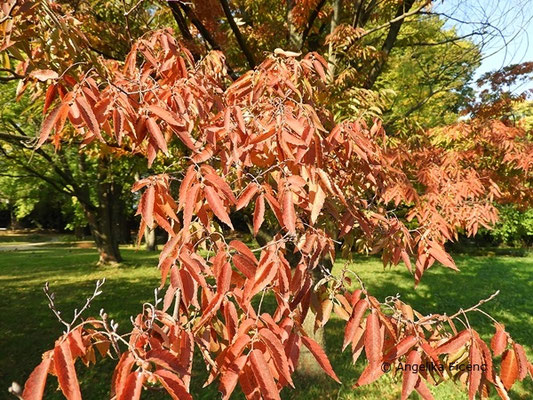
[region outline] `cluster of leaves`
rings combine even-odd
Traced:
[[[529,195],[531,144],[521,130],[496,122],[462,124],[448,129],[446,138],[434,130],[413,142],[390,140],[378,120],[371,124],[348,118],[337,124],[328,108],[327,63],[318,53],[299,54],[278,50],[233,82],[228,78],[224,55],[216,50],[199,61],[166,29],[140,37],[122,63],[83,53],[82,61],[91,68],[66,68],[49,63],[38,42],[27,57],[20,56],[17,72],[26,75],[19,88],[45,92],[45,118],[39,134],[39,145],[51,140],[55,145],[76,140],[83,145],[100,143],[125,155],[143,155],[149,165],[171,157],[172,145],[184,149],[186,168],[181,181],[171,170],[140,180],[132,189],[142,191],[138,212],[141,216],[141,228],[161,226],[170,236],[160,255],[161,288],[167,287],[161,306],[145,304],[130,333],[119,335],[103,313],[100,320],[86,320],[75,326],[67,323],[67,330],[27,381],[22,398],[41,399],[48,371],[56,376],[67,399],[81,398],[74,367],[75,359],[94,360],[95,346],[121,354],[112,383],[117,399],[139,399],[143,387],[162,386],[174,398],[188,398],[193,352],[198,351],[210,371],[209,384],[216,379],[225,398],[229,397],[238,383],[247,398],[277,399],[282,388],[291,385],[303,343],[330,377],[338,380],[322,348],[303,327],[307,315],[315,315],[315,329],[325,325],[333,311],[347,321],[344,347],[351,346],[355,362],[364,349],[369,364],[357,385],[367,384],[382,376],[382,364],[443,366],[434,373],[403,370],[403,398],[416,389],[424,398],[432,398],[426,386],[452,377],[468,383],[469,396],[485,396],[492,385],[503,399],[515,381],[532,372],[522,348],[511,340],[499,323],[492,353],[466,319],[467,311],[479,311],[478,305],[449,317],[439,315],[421,316],[397,299],[380,303],[363,289],[350,294],[344,287],[345,279],[332,278],[324,264],[335,259],[339,245],[347,254],[356,249],[382,253],[384,265],[405,263],[417,281],[436,261],[452,269],[457,269],[443,245],[462,229],[474,235],[480,225],[490,226],[497,216],[492,201],[501,196],[500,183],[507,181],[510,169],[517,182],[505,187],[505,191],[519,190]],[[253,231],[258,236],[270,219],[271,237],[263,247],[253,248],[238,240],[227,241],[226,230],[233,229],[232,212],[251,214]],[[27,50],[27,35],[19,32],[3,41],[4,48]],[[32,2],[10,5],[22,13],[21,27],[34,23],[35,12],[25,19],[24,8],[35,6]],[[452,363],[489,367],[455,373]],[[265,312],[262,301],[267,294],[275,297],[275,307]],[[493,360],[505,350],[500,368],[495,368]],[[67,41],[74,33],[66,28],[61,33]],[[458,145],[448,146],[445,139],[453,138]],[[454,326],[459,321],[467,328],[461,331]],[[45,6],[48,17],[57,15]]]
[[[357,384],[369,383],[381,376],[380,364],[386,361],[416,364],[430,360],[438,364],[462,358],[472,364],[493,361],[472,327],[458,333],[451,319],[441,316],[421,317],[400,302],[383,305],[364,291],[347,294],[341,281],[333,284],[329,275],[317,282],[313,275],[323,270],[323,258],[335,259],[335,240],[345,238],[344,245],[350,249],[356,238],[373,251],[382,250],[385,264],[403,261],[410,267],[412,255],[416,258],[415,281],[437,260],[452,269],[457,268],[442,246],[461,225],[475,231],[472,220],[482,223],[493,215],[477,211],[477,200],[497,196],[490,182],[474,176],[441,147],[413,153],[418,165],[398,146],[388,147],[386,136],[378,121],[370,128],[360,121],[347,121],[335,126],[315,88],[324,88],[326,61],[312,52],[300,60],[281,50],[225,89],[223,56],[216,51],[197,64],[168,31],[160,31],[136,43],[122,67],[112,61],[114,82],[98,84],[90,72],[76,79],[67,75],[50,85],[49,112],[40,131],[40,144],[48,140],[52,132],[61,137],[67,119],[83,142],[102,141],[144,155],[151,164],[160,153],[166,154],[173,135],[190,151],[185,177],[181,180],[177,202],[170,187],[174,179],[166,173],[138,181],[133,190],[143,190],[139,208],[143,227],[158,225],[167,230],[170,238],[160,255],[161,287],[168,284],[161,312],[149,306],[137,319],[115,373],[114,388],[119,398],[139,398],[142,386],[161,385],[175,398],[187,398],[192,352],[198,348],[211,373],[208,383],[218,377],[221,391],[228,398],[238,381],[247,397],[278,398],[280,389],[291,384],[302,342],[328,374],[337,379],[323,350],[301,326],[308,312],[317,313],[317,328],[326,324],[332,309],[347,320],[345,347],[351,344],[355,361],[364,347],[369,364]],[[80,350],[72,354],[70,332],[58,344],[28,381],[26,390],[37,398],[42,391],[43,373],[53,361],[66,398],[79,398],[71,360],[86,353]],[[217,221],[232,229],[231,210],[252,207],[254,232],[260,231],[267,212],[271,212],[279,227],[271,242],[256,250],[237,240],[227,243]],[[498,379],[491,368],[482,374],[471,370],[468,376],[470,396],[486,392],[487,383],[492,383],[503,397],[516,378],[524,379],[528,366],[520,346],[507,351]],[[431,398],[422,378],[436,384],[443,376],[404,373],[404,398],[415,389],[427,398]],[[272,292],[278,306],[269,314],[253,307],[252,298]],[[391,203],[408,208],[408,218],[417,220],[417,229],[411,230],[386,206]],[[116,334],[102,329],[95,333],[80,331],[87,350],[94,337],[106,336],[112,345]],[[407,166],[419,167],[414,181]],[[442,321],[450,323],[452,333],[442,327]],[[104,319],[99,325],[89,321],[95,327],[107,327]],[[166,314],[174,301],[174,315]]]

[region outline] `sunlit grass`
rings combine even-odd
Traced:
[[[140,312],[142,302],[153,299],[153,288],[158,286],[157,254],[130,248],[122,248],[125,261],[120,267],[96,267],[97,255],[94,249],[58,248],[43,248],[20,252],[0,252],[0,285],[2,292],[0,299],[0,349],[0,389],[5,389],[14,380],[22,383],[40,359],[40,354],[53,346],[54,339],[61,334],[62,328],[48,309],[42,290],[43,283],[48,280],[57,297],[57,305],[68,316],[92,291],[96,280],[105,277],[104,293],[93,303],[90,313],[97,314],[101,306],[128,331],[129,316]],[[508,257],[504,256],[476,257],[460,255],[455,257],[462,272],[456,273],[436,265],[425,274],[419,286],[415,291],[412,278],[404,267],[384,270],[379,260],[372,258],[357,258],[352,267],[366,283],[368,290],[381,300],[390,295],[400,294],[402,299],[423,313],[440,312],[453,313],[461,307],[468,307],[500,288],[502,294],[482,308],[505,324],[513,338],[525,345],[529,356],[533,356],[532,350],[533,304],[530,297],[533,292],[533,257]],[[282,397],[289,399],[399,399],[400,384],[394,383],[394,377],[388,375],[375,384],[356,389],[351,388],[364,367],[363,361],[352,367],[349,353],[340,353],[344,325],[339,319],[332,319],[326,328],[327,347],[333,366],[344,384],[339,385],[332,381],[307,381],[300,378],[295,380],[296,390],[283,390]],[[107,360],[90,369],[79,368],[84,399],[106,399],[108,395],[113,363]],[[219,398],[215,385],[202,389],[206,368],[198,363],[195,369],[192,389],[196,398],[203,399]],[[466,395],[452,384],[445,384],[435,388],[434,393],[437,399],[465,399]],[[489,338],[493,330],[490,321],[481,315],[475,314],[468,317],[485,338]],[[529,380],[513,387],[512,398],[531,398],[533,386]],[[46,399],[61,398],[54,378],[50,378]],[[167,398],[160,393],[143,393],[143,399]],[[343,262],[337,262],[333,273],[338,274],[343,266]]]

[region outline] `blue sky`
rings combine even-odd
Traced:
[[[481,76],[483,73],[499,69],[505,66],[526,61],[533,61],[533,0],[446,0],[436,2],[433,11],[441,12],[453,18],[448,20],[449,26],[455,26],[460,35],[467,35],[485,25],[487,32],[483,37],[484,42],[481,42],[483,36],[474,36],[473,40],[482,44],[483,61],[477,72],[477,77]],[[513,89],[516,90],[533,89],[533,81]]]

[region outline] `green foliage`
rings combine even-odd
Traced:
[[[460,39],[455,29],[446,29],[442,20],[435,16],[419,17],[419,18],[404,26],[399,36],[397,45],[391,52],[386,69],[376,83],[376,88],[386,88],[392,90],[395,94],[384,116],[384,123],[401,129],[404,122],[409,126],[415,125],[424,129],[454,123],[461,109],[472,95],[474,91],[469,85],[475,71],[480,64],[480,51],[470,39]]]
[[[509,245],[525,245],[529,246],[533,245],[533,207],[523,211],[512,205],[507,205],[499,208],[500,215],[500,219],[492,231],[490,231],[490,235],[497,240]]]

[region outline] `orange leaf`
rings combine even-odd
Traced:
[[[268,329],[263,328],[258,332],[262,340],[266,345],[273,359],[277,369],[280,375],[294,388],[294,384],[293,383],[290,375],[288,361],[285,353],[284,348],[280,340]]]
[[[184,125],[181,121],[180,123],[177,119],[175,119],[171,112],[168,111],[156,105],[149,105],[148,104],[147,109],[155,115],[157,116],[170,125],[181,127],[185,126]]]
[[[22,396],[23,400],[38,400],[42,399],[46,383],[46,380],[52,359],[48,357],[43,359],[39,365],[34,369],[27,380],[25,384],[24,389]]]
[[[263,354],[260,350],[254,349],[249,356],[250,364],[255,378],[261,389],[261,394],[265,400],[280,400],[279,392],[276,384],[271,374],[268,366],[264,358]]]
[[[355,333],[360,324],[362,318],[364,314],[368,307],[368,302],[364,299],[360,299],[356,304],[353,310],[345,329],[344,339],[343,346],[343,351],[349,343],[351,343]]]
[[[401,398],[403,400],[407,399],[407,398],[414,389],[419,377],[418,373],[416,368],[420,365],[421,361],[421,357],[420,353],[416,350],[412,350],[407,357],[405,366],[406,368],[403,375],[402,391]]]
[[[495,356],[499,356],[503,353],[507,346],[508,336],[504,329],[504,327],[500,324],[495,324],[496,331],[491,341],[491,347],[493,351]]]
[[[129,374],[125,382],[124,388],[121,392],[117,397],[117,400],[139,400],[141,395],[142,390],[142,386],[145,378],[144,374],[136,371]]]
[[[472,369],[469,373],[469,387],[468,394],[470,400],[474,399],[475,395],[478,390],[480,383],[481,383],[482,371],[480,367],[482,364],[482,356],[480,350],[477,345],[475,341],[472,340],[469,357],[470,365],[472,365]]]
[[[319,364],[326,373],[336,381],[341,384],[341,382],[335,373],[326,354],[317,342],[310,338],[302,335],[301,339],[303,343],[309,350],[313,355]]]
[[[85,123],[87,127],[99,140],[104,141],[102,137],[100,132],[100,128],[95,115],[91,107],[87,101],[84,96],[78,96],[75,100],[79,110],[82,119]]]
[[[72,356],[68,342],[69,341],[64,341],[54,348],[54,365],[57,375],[60,387],[67,400],[81,400],[81,394]]]
[[[516,357],[518,361],[519,370],[519,374],[518,379],[521,381],[527,376],[528,372],[528,363],[527,359],[526,354],[523,347],[519,344],[517,343],[513,343],[513,349],[515,353]]]
[[[211,209],[218,218],[232,229],[234,229],[230,219],[220,198],[216,192],[213,188],[209,186],[205,186],[204,189],[207,201]]]
[[[465,330],[453,337],[435,349],[436,353],[439,354],[448,353],[446,354],[454,353],[466,344],[470,338],[471,335],[469,330]]]
[[[500,373],[501,379],[506,390],[510,389],[517,379],[519,375],[519,367],[517,358],[514,351],[508,348],[503,354]]]
[[[311,212],[310,219],[312,224],[314,224],[323,206],[325,198],[325,194],[320,185],[317,185],[316,192],[314,195]]]
[[[264,220],[265,206],[264,194],[260,194],[257,198],[255,204],[254,214],[253,217],[253,224],[254,236],[256,236]]]
[[[58,117],[60,109],[64,106],[60,105],[50,112],[50,113],[44,120],[41,127],[39,135],[39,140],[37,144],[37,148],[41,146],[48,138],[51,132]]]
[[[376,311],[374,309],[371,314],[368,316],[366,324],[365,341],[365,352],[368,360],[370,364],[374,364],[379,363],[382,357],[382,346],[383,346],[380,327],[379,318]]]
[[[371,383],[380,378],[385,372],[384,372],[381,364],[376,363],[374,364],[369,364],[362,373],[358,379],[358,380],[354,386],[353,384],[353,388],[366,385]]]
[[[228,400],[233,392],[237,383],[239,378],[239,374],[241,373],[247,358],[246,356],[240,356],[228,366],[225,370],[224,374],[220,377],[219,390],[222,394],[222,400]]]
[[[257,184],[255,183],[250,183],[241,194],[238,199],[236,206],[236,210],[240,210],[242,208],[246,207],[255,194],[258,192],[259,188]]]
[[[396,360],[405,354],[417,343],[417,339],[415,335],[410,335],[401,340],[400,342],[387,352],[383,359],[389,362]]]
[[[135,361],[133,356],[129,351],[123,353],[114,371],[112,381],[113,382],[111,391],[112,395],[116,394],[118,398],[122,392],[128,376]]]
[[[420,395],[424,400],[434,400],[434,398],[424,381],[423,379],[419,378],[419,379],[416,385],[415,384],[415,389]]]
[[[158,148],[163,151],[168,156],[168,150],[166,141],[157,123],[153,118],[149,117],[146,121],[146,127],[148,131],[151,135],[155,142]]]
[[[154,373],[163,386],[174,400],[192,400],[192,396],[188,392],[182,380],[175,374],[171,372],[161,369],[157,369]]]
[[[197,199],[197,196],[200,189],[200,184],[196,184],[192,185],[191,189],[186,192],[184,204],[183,219],[183,230],[187,231],[191,222],[193,214]]]
[[[290,189],[286,189],[283,194],[282,213],[282,217],[284,225],[288,232],[294,234],[295,232],[295,227],[296,219],[295,210],[293,202],[292,193]]]
[[[155,186],[149,186],[146,191],[143,195],[143,200],[141,206],[141,214],[146,223],[148,227],[153,228],[153,216],[155,197]]]

